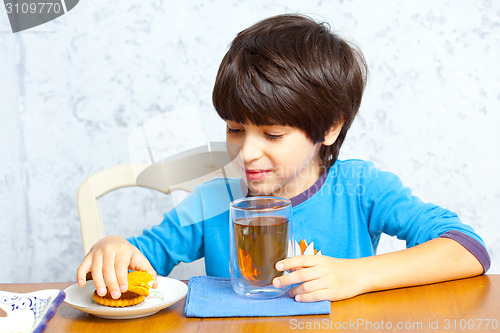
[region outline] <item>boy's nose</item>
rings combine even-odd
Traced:
[[[246,164],[252,161],[259,159],[262,155],[262,149],[258,139],[254,138],[250,136],[246,136],[240,148],[241,150],[241,155],[244,163]]]

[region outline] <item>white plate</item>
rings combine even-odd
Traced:
[[[123,308],[116,308],[99,305],[93,301],[92,296],[95,289],[94,284],[89,280],[84,287],[80,287],[76,284],[65,289],[66,297],[65,302],[69,305],[77,309],[95,316],[108,319],[126,319],[137,318],[151,315],[177,302],[186,296],[188,289],[187,285],[181,281],[175,279],[164,277],[157,277],[158,281],[158,289],[150,288],[150,295],[146,297],[145,301],[137,305]]]

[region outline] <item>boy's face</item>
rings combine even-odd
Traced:
[[[228,149],[236,167],[246,180],[251,194],[256,195],[270,195],[291,198],[308,189],[318,179],[320,170],[319,161],[319,150],[321,143],[314,144],[303,131],[293,127],[280,125],[262,126],[256,126],[250,123],[243,124],[230,121],[226,121],[227,125],[227,141],[230,146],[234,145],[239,149]]]

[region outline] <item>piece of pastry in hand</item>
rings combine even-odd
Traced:
[[[142,271],[133,271],[128,274],[128,290],[137,294],[147,296],[149,295],[149,289],[153,286],[154,279],[152,275],[146,272]]]
[[[106,306],[113,307],[126,307],[136,305],[142,303],[149,294],[149,290],[152,285],[154,280],[152,275],[146,272],[138,271],[133,271],[128,274],[128,290],[117,299],[113,299],[108,289],[105,296],[99,296],[95,290],[93,294],[93,298],[96,303]]]

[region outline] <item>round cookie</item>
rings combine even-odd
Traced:
[[[99,296],[95,290],[93,296],[94,301],[99,304],[106,306],[113,307],[126,307],[136,305],[144,301],[146,296],[142,295],[139,295],[130,291],[123,293],[119,299],[113,299],[110,294],[108,289],[105,296]]]

